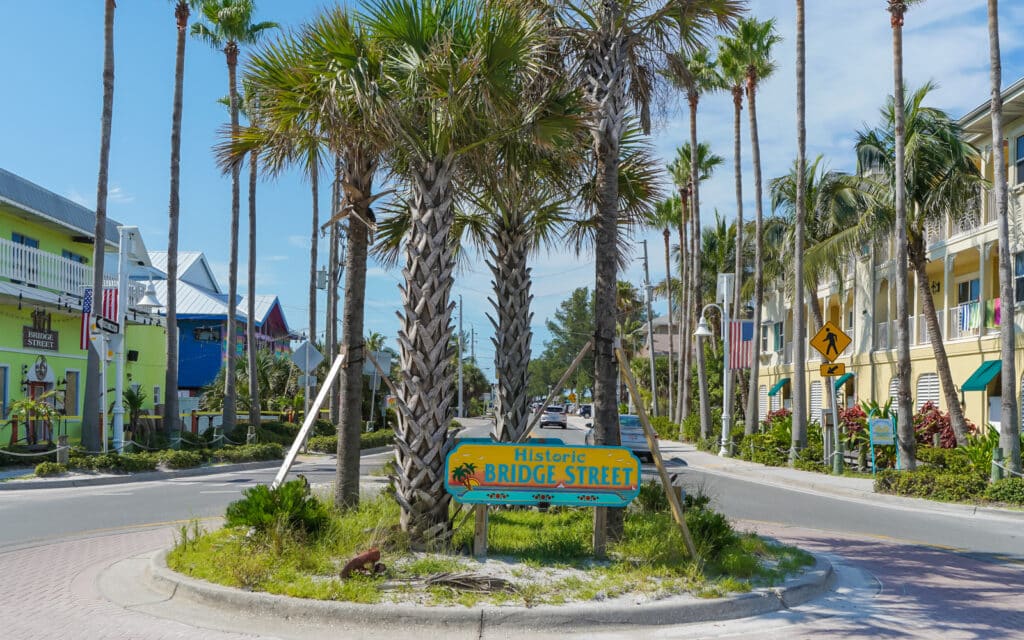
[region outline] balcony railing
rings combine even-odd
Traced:
[[[45,251],[0,238],[0,278],[65,295],[82,296],[85,287],[92,286],[93,271],[92,267]],[[142,297],[145,287],[138,282],[129,282],[127,295],[128,306],[132,306]],[[113,277],[104,277],[104,286],[110,288],[117,287],[117,279]]]
[[[949,330],[949,339],[954,339],[970,337],[979,335],[983,322],[983,310],[980,302],[970,302],[959,305],[951,310],[951,314]]]
[[[875,350],[888,350],[890,347],[890,338],[889,334],[890,322],[884,322],[875,324],[874,341]]]
[[[784,344],[783,357],[783,364],[793,364],[793,342],[788,342]]]

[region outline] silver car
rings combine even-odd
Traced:
[[[619,415],[621,446],[628,448],[642,461],[653,462],[652,453],[638,416],[626,414],[628,415]]]
[[[559,426],[565,430],[567,427],[567,413],[564,407],[560,405],[552,405],[546,407],[540,421],[541,426]]]

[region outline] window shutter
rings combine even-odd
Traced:
[[[820,421],[821,410],[822,406],[822,384],[819,380],[811,383],[810,388],[810,414],[809,421]]]
[[[766,385],[761,385],[759,388],[759,398],[758,407],[760,420],[764,420],[767,418],[768,406],[768,390]],[[1024,389],[1024,378],[1022,378],[1022,389]]]
[[[939,388],[939,379],[935,373],[925,373],[919,377],[917,385],[915,406],[918,411],[926,402],[932,402],[937,408],[939,404],[940,393]]]

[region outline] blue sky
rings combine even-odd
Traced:
[[[6,2],[0,30],[0,58],[7,90],[0,104],[0,166],[91,207],[95,205],[101,98],[103,1],[59,0],[55,2]],[[170,116],[176,31],[170,2],[122,0],[117,8],[115,34],[116,78],[110,174],[109,216],[139,226],[150,249],[166,248]],[[833,0],[808,3],[808,154],[825,154],[834,169],[851,170],[855,162],[851,151],[856,130],[877,123],[878,108],[892,88],[890,28],[883,0]],[[187,47],[183,128],[181,249],[203,251],[226,287],[231,182],[215,166],[210,148],[228,116],[216,100],[228,92],[224,55],[190,39]],[[933,102],[958,116],[987,100],[989,79],[985,2],[956,0],[930,0],[907,15],[905,76],[912,87],[932,78],[940,83]],[[310,187],[297,173],[260,183],[258,197],[258,291],[280,296],[291,326],[301,331],[308,326],[306,294],[309,254]],[[779,71],[764,84],[758,105],[765,181],[786,171],[795,155],[793,0],[757,0],[751,3],[759,18],[776,17],[784,41],[778,48]],[[556,248],[535,258],[535,351],[549,338],[543,322],[575,287],[593,285],[593,257]],[[476,327],[476,358],[493,378],[490,324],[486,317],[491,278],[481,260],[457,275],[455,294],[465,297],[465,328]],[[366,327],[393,339],[397,329],[399,270],[387,271],[372,263],[368,277]],[[699,135],[732,165],[732,106],[727,95],[708,96],[702,104]],[[1005,85],[1024,75],[1024,52],[1020,35],[1024,23],[1024,6],[1003,0],[1001,22]],[[261,1],[257,17],[293,28],[313,16],[325,3],[320,0]],[[715,207],[727,218],[735,217],[732,170],[723,169],[702,188],[702,218],[712,220]],[[686,119],[677,103],[661,116],[653,140],[657,153],[667,161],[688,135]],[[660,233],[636,234],[651,241],[652,278],[662,279],[664,260]],[[748,149],[744,144],[746,213],[753,213],[753,189]],[[639,284],[642,278],[640,263],[635,261],[623,276]],[[320,294],[318,326],[322,332],[324,296]],[[324,189],[320,207],[325,212],[329,194]],[[326,246],[322,244],[320,263],[326,262]]]

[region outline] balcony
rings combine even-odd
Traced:
[[[953,340],[978,336],[981,332],[983,311],[980,303],[976,302],[969,302],[959,305],[951,310],[951,322],[949,328],[949,339]]]
[[[876,323],[874,334],[874,349],[883,351],[889,350],[891,345],[889,331],[891,322],[883,322],[881,323]]]
[[[51,253],[0,238],[0,278],[62,295],[82,297],[84,288],[92,285],[93,271],[92,267]],[[128,305],[133,306],[142,296],[145,288],[141,283],[130,282],[128,288]],[[117,287],[117,279],[112,277],[104,277],[104,286],[111,288]]]

